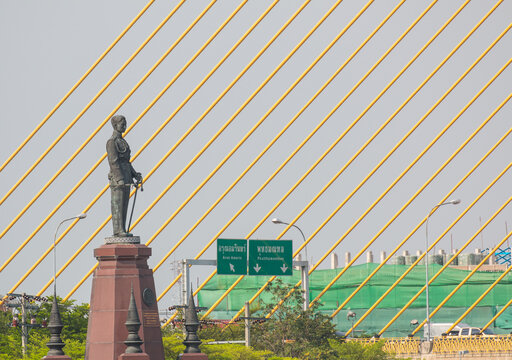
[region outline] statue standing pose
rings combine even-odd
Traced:
[[[111,118],[111,122],[114,130],[111,138],[107,141],[106,148],[110,170],[108,175],[111,192],[111,206],[113,230],[114,237],[122,237],[133,236],[126,230],[126,223],[130,190],[132,184],[137,185],[142,182],[142,178],[141,173],[135,171],[130,162],[130,149],[128,144],[122,135],[126,130],[127,123],[125,117],[121,115],[116,115]]]

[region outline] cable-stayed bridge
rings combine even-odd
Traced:
[[[311,273],[320,268],[332,252],[350,250],[355,254],[347,270],[368,250],[386,249],[389,259],[400,250],[424,245],[426,216],[435,205],[460,197],[460,206],[439,209],[430,215],[430,249],[455,241],[455,248],[500,247],[508,241],[507,219],[510,213],[510,85],[511,4],[506,1],[287,1],[233,1],[189,2],[182,0],[168,3],[149,1],[141,9],[108,7],[95,23],[83,28],[77,9],[63,8],[75,23],[53,13],[52,23],[33,35],[30,51],[18,48],[23,39],[13,36],[5,40],[7,57],[1,84],[5,111],[2,121],[3,147],[0,170],[3,191],[0,195],[2,252],[0,270],[2,293],[24,290],[39,295],[49,294],[53,281],[53,243],[56,226],[62,219],[85,212],[88,219],[68,223],[57,236],[57,288],[62,297],[87,300],[91,275],[96,265],[92,252],[111,231],[105,143],[111,132],[109,117],[120,112],[128,118],[127,137],[133,150],[132,163],[143,173],[146,191],[139,195],[131,230],[153,249],[152,263],[162,308],[175,303],[180,275],[170,276],[171,262],[184,258],[214,258],[217,237],[279,239],[293,239],[297,255],[307,245]],[[197,293],[215,274],[202,271],[194,288]],[[346,272],[341,270],[313,301],[317,302]],[[279,227],[269,222],[272,217],[280,217],[291,225]],[[304,243],[292,225],[299,225],[306,235]],[[241,278],[207,311],[209,315]],[[334,318],[351,297],[340,299]],[[93,16],[101,11],[91,5],[86,10]],[[11,22],[22,15],[20,9],[11,13]],[[52,30],[58,35],[49,42]]]

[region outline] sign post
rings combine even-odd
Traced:
[[[243,239],[217,239],[217,273],[220,275],[247,275],[247,240]]]
[[[273,275],[280,276],[293,274],[292,253],[292,240],[251,240],[249,243],[249,275]]]

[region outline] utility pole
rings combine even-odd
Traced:
[[[46,323],[44,320],[42,324],[37,324],[36,321],[35,314],[32,314],[30,321],[31,322],[27,322],[27,315],[29,315],[30,310],[38,311],[41,307],[37,305],[32,305],[31,302],[37,301],[46,302],[48,299],[31,295],[26,295],[25,293],[19,294],[10,293],[6,295],[11,299],[9,300],[18,299],[19,303],[11,303],[7,302],[6,307],[17,308],[21,314],[21,323],[18,323],[18,320],[16,316],[13,317],[13,321],[12,326],[16,327],[20,327],[21,338],[22,344],[22,353],[24,358],[27,353],[28,340],[30,329],[37,328],[46,327]]]
[[[250,316],[250,306],[249,302],[245,302],[245,345],[246,347],[250,347],[251,346],[250,335],[250,326],[251,326],[249,318]]]

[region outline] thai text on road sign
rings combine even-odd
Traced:
[[[217,273],[220,275],[247,275],[247,240],[243,239],[217,239]]]
[[[277,275],[275,276],[289,275],[293,275],[292,264],[292,240],[251,240],[249,243],[249,275]]]

